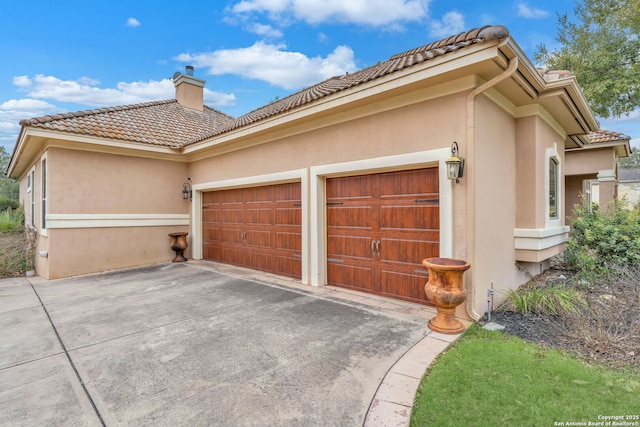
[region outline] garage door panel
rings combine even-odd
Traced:
[[[331,187],[327,187],[326,194],[327,202],[344,201],[350,199],[371,199],[373,192],[373,185],[370,174],[359,176],[345,177],[333,180]]]
[[[380,260],[385,261],[398,263],[415,265],[422,268],[421,262],[425,257],[425,253],[429,254],[439,250],[439,242],[428,242],[421,240],[399,239],[383,239],[381,241]]]
[[[439,206],[408,205],[410,206],[380,206],[379,228],[384,229],[396,229],[419,230],[429,230],[434,224],[439,224]]]
[[[294,251],[301,252],[301,234],[299,233],[276,231],[276,238],[275,245],[276,249]]]
[[[438,171],[436,167],[431,169],[411,170],[378,175],[380,186],[380,198],[383,199],[390,197],[394,198],[411,197],[430,195],[435,195],[439,194]]]
[[[281,207],[276,209],[275,224],[279,226],[300,226],[302,222],[301,211],[300,207],[293,206],[291,207]]]
[[[327,208],[327,224],[330,224],[330,227],[335,228],[343,227],[354,228],[371,229],[373,220],[373,208],[370,206],[332,206]]]
[[[368,290],[372,291],[374,283],[373,276],[373,270],[371,267],[363,266],[346,265],[343,263],[333,262],[329,261],[327,265],[327,273],[329,278],[338,277],[342,280],[338,282],[332,282],[330,279],[328,285],[338,285],[338,286],[361,290]]]
[[[220,212],[221,219],[221,223],[226,225],[229,224],[241,224],[241,220],[242,216],[241,215],[243,210],[239,208],[223,208]]]
[[[295,254],[291,256],[278,255],[274,258],[275,263],[273,267],[273,272],[277,274],[289,275],[296,277],[301,277],[302,273],[301,268],[301,256],[296,256]]]
[[[370,259],[372,256],[372,238],[366,237],[333,235],[328,237],[327,244],[328,252],[332,258],[349,258]]]
[[[381,272],[380,285],[381,287],[380,292],[382,295],[405,300],[422,303],[426,300],[426,294],[424,290],[424,286],[428,280],[428,276],[422,275],[404,273],[393,270],[383,270]]]
[[[272,195],[273,187],[271,186],[264,186],[260,187],[243,188],[244,197],[244,201],[249,205],[261,203],[265,203],[270,204],[273,199],[273,193]]]
[[[247,251],[246,254],[245,266],[251,268],[264,271],[273,271],[271,261],[273,257],[271,253],[266,252],[254,251]]]
[[[227,243],[242,245],[243,243],[242,230],[239,228],[222,228],[224,229],[214,230],[214,235],[212,241],[217,242],[229,242]]]
[[[265,248],[269,248],[273,246],[272,237],[272,232],[269,230],[247,230],[245,233],[245,246],[253,246]]]
[[[263,207],[261,208],[250,208],[246,210],[243,223],[250,225],[261,225],[271,227],[273,218],[271,207]]]

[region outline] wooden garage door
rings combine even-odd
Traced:
[[[439,256],[439,188],[437,168],[327,179],[326,187],[327,207],[327,278],[328,284],[420,303],[429,303],[424,292],[424,286],[428,278],[427,270],[420,264],[423,258]]]
[[[297,278],[301,278],[301,195],[299,182],[239,189],[222,190],[203,193],[202,224],[203,258]]]

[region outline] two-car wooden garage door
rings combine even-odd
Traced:
[[[438,168],[425,169],[333,178],[326,179],[327,284],[422,303],[428,303],[423,289],[427,279],[427,273],[420,263],[423,258],[439,255],[439,200]],[[301,274],[301,222],[300,183],[291,183],[252,188],[205,192],[203,202],[203,254],[204,258],[248,267],[299,278]]]
[[[301,278],[301,195],[299,182],[274,185],[207,192],[203,194],[202,228],[203,258],[251,268],[297,278]]]

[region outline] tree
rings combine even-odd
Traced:
[[[584,0],[574,10],[578,23],[570,22],[566,14],[558,15],[558,34],[556,38],[562,46],[556,51],[550,51],[543,45],[539,45],[534,59],[551,69],[566,70],[573,72],[591,104],[594,112],[601,117],[615,117],[627,114],[640,106],[640,12],[640,0]]]
[[[0,198],[4,198],[18,201],[19,197],[19,183],[17,180],[6,177],[5,172],[11,158],[12,157],[8,154],[3,146],[0,146],[0,166],[2,169],[2,173],[0,176]]]
[[[634,149],[629,157],[623,158],[618,159],[618,164],[620,168],[629,169],[635,169],[640,168],[640,149]]]

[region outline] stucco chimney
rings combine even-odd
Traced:
[[[178,72],[174,73],[173,80],[176,91],[176,98],[179,104],[187,108],[203,111],[203,91],[206,81],[193,77],[194,66],[186,66],[186,74],[182,74]]]

